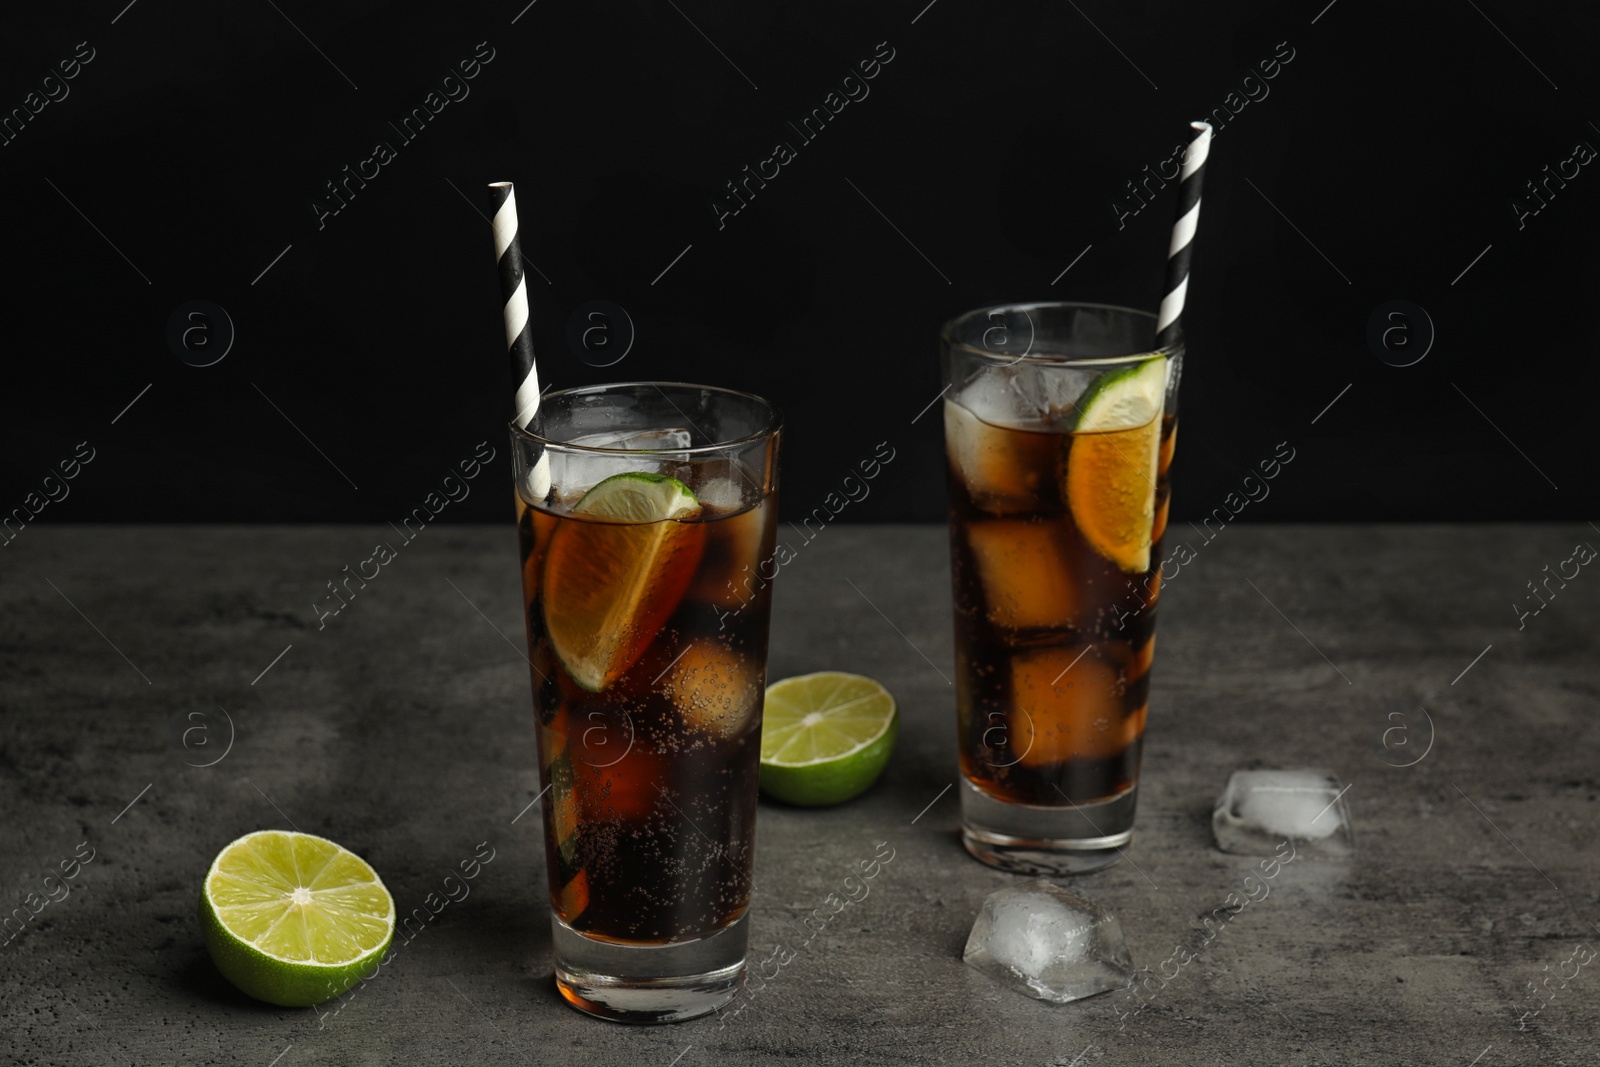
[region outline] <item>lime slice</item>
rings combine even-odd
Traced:
[[[200,893],[199,914],[205,942],[217,969],[242,991],[259,1000],[283,1006],[311,1006],[341,994],[372,974],[391,942],[395,926],[394,900],[368,863],[332,841],[305,833],[265,830],[243,836],[226,846],[211,864]]]
[[[699,514],[700,504],[686,484],[670,476],[647,472],[625,472],[608,477],[587,491],[573,508],[573,513],[619,523],[649,523],[672,518],[690,517]]]
[[[766,689],[760,760],[760,788],[772,798],[800,806],[824,806],[840,803],[861,794],[880,776],[888,761],[898,733],[899,719],[895,698],[877,681],[860,675],[837,672],[821,672],[781,680]]]
[[[1107,372],[1088,389],[1079,403],[1080,415],[1071,437],[1061,488],[1080,532],[1095,550],[1126,572],[1141,573],[1149,568],[1154,522],[1156,481],[1168,361],[1158,356],[1132,367]]]
[[[1096,432],[1141,428],[1160,416],[1163,410],[1169,362],[1165,357],[1153,356],[1139,364],[1105,372],[1087,388],[1077,404],[1079,416],[1073,432]]]
[[[703,524],[679,521],[699,516],[701,508],[693,493],[680,481],[660,473],[630,472],[611,476],[590,489],[572,509],[572,517],[562,519],[551,537],[545,557],[542,587],[544,622],[559,659],[575,682],[588,691],[603,691],[634,663],[674,611],[694,577],[706,538]]]

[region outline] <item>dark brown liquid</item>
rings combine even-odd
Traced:
[[[672,524],[679,547],[648,577],[653,591],[631,615],[643,625],[616,627],[615,641],[630,643],[616,674],[593,692],[575,678],[595,673],[569,670],[550,631],[561,626],[546,613],[562,595],[550,571],[577,568],[602,538],[618,534],[582,517],[554,514],[519,503],[519,534],[539,742],[545,836],[552,908],[565,923],[589,936],[626,943],[656,944],[704,937],[743,915],[750,895],[770,584],[760,579],[761,562],[772,558],[776,500],[770,496],[754,509]]]
[[[1097,549],[1075,519],[1063,475],[1076,435],[982,425],[989,457],[999,457],[986,485],[968,485],[952,457],[949,469],[960,761],[966,778],[992,796],[1011,802],[1058,807],[1117,796],[1135,783],[1139,769],[1149,686],[1176,421],[1170,414],[1162,420],[1149,567],[1132,574]],[[1081,516],[1088,501],[1075,501]]]

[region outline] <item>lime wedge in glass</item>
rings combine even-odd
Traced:
[[[1149,570],[1154,527],[1156,479],[1168,367],[1166,358],[1156,357],[1137,365],[1106,372],[1079,400],[1080,416],[1072,431],[1061,486],[1078,529],[1097,552],[1129,574]]]
[[[760,789],[774,799],[801,806],[826,806],[849,800],[868,789],[886,767],[900,726],[895,698],[879,683],[864,676],[839,672],[821,672],[790,678],[774,683],[766,689],[760,760]]]
[[[666,475],[630,471],[608,477],[589,490],[557,526],[546,553],[541,586],[545,624],[557,654],[572,679],[588,691],[603,691],[635,662],[670,617],[692,581],[705,544],[704,524],[682,521],[699,516],[702,507],[686,485]]]
[[[332,841],[305,833],[265,830],[245,835],[226,846],[211,864],[200,893],[199,916],[207,949],[220,972],[242,991],[260,1000],[283,1006],[311,1006],[339,995],[374,972],[391,942],[395,926],[395,904],[381,880],[365,861]]]

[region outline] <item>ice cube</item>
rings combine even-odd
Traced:
[[[770,551],[763,556],[764,538],[769,510],[776,505],[770,500],[741,512],[705,523],[706,546],[688,597],[694,600],[708,601],[723,608],[741,609],[754,600],[759,592],[768,587],[784,557]],[[719,630],[733,624],[719,611]]]
[[[1080,590],[1063,547],[1071,534],[1059,523],[1009,519],[970,522],[963,531],[975,563],[990,622],[1009,629],[1055,628],[1073,623],[1079,609]]]
[[[1035,424],[1062,430],[1076,421],[1077,402],[1096,374],[1096,370],[1059,364],[1022,363],[1007,370],[1007,383],[1017,410]]]
[[[736,455],[710,455],[697,458],[686,480],[699,501],[715,514],[730,514],[758,505],[764,494],[764,477]]]
[[[661,428],[629,431],[604,431],[574,437],[567,443],[593,448],[602,448],[635,451],[671,451],[691,448],[691,431],[684,429]]]
[[[1223,851],[1251,855],[1272,855],[1284,840],[1293,840],[1308,851],[1329,855],[1349,855],[1353,850],[1353,837],[1343,791],[1336,776],[1327,770],[1304,768],[1289,770],[1242,770],[1233,772],[1213,811],[1213,830],[1218,847]]]
[[[1109,643],[1098,646],[1046,647],[1019,652],[1011,662],[1012,697],[1006,737],[1016,761],[1032,769],[1077,758],[1106,759],[1117,756],[1142,735],[1145,716],[1142,708],[1133,715],[1124,715],[1125,672],[1114,665],[1116,645]]]
[[[980,418],[992,425],[1064,431],[1075,421],[1078,401],[1100,372],[1098,367],[1055,362],[1051,363],[1024,361],[1012,365],[986,368],[959,390],[954,398]]]
[[[986,899],[969,936],[962,959],[969,965],[1024,995],[1055,1003],[1065,1003],[1130,985],[1134,969],[1118,920],[1104,906],[1043,879],[1034,879],[997,891]]]
[[[733,738],[749,726],[762,702],[762,695],[756,683],[755,667],[748,659],[718,641],[700,640],[690,644],[672,662],[666,688],[679,712],[689,725],[718,738]]]
[[[702,505],[722,512],[732,512],[740,510],[745,504],[746,493],[739,483],[732,478],[717,477],[703,483],[694,489],[695,495]]]
[[[691,447],[691,431],[680,429],[651,429],[639,431],[607,431],[577,436],[567,443],[587,447],[619,450],[614,454],[576,453],[557,449],[546,453],[550,458],[550,478],[561,500],[578,496],[607,477],[626,472],[652,472],[678,476],[683,458],[673,452]]]
[[[1010,427],[1030,422],[1031,412],[1025,412],[1019,397],[1010,387],[1011,374],[1007,370],[984,371],[969,382],[949,399],[981,420],[995,426]]]
[[[975,414],[961,403],[949,402],[945,405],[946,450],[959,480],[977,507],[994,515],[1014,515],[1042,509],[1058,499],[1057,476],[1058,458],[1064,438],[1057,435],[1005,426],[1002,421],[1011,417],[1007,411],[988,412],[981,405]]]

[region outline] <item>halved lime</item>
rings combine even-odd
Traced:
[[[874,679],[842,672],[821,672],[780,680],[766,689],[760,761],[760,788],[771,797],[798,806],[824,806],[840,803],[864,792],[880,776],[888,761],[899,730],[898,710],[893,696]]]
[[[227,845],[215,858],[205,878],[199,900],[199,916],[205,942],[217,969],[242,991],[257,999],[283,1006],[311,1006],[339,995],[373,973],[390,944],[395,926],[395,904],[379,877],[364,860],[330,840],[298,832],[266,830],[248,834]]]
[[[563,519],[550,537],[541,584],[546,627],[559,659],[577,684],[590,691],[603,690],[633,664],[673,612],[693,579],[706,540],[703,524],[675,521],[699,516],[701,506],[689,488],[675,478],[656,473],[630,472],[610,476],[590,489],[572,509],[573,518]]]
[[[1154,522],[1156,480],[1168,361],[1158,356],[1132,367],[1106,372],[1079,400],[1080,417],[1073,429],[1061,488],[1080,532],[1096,551],[1126,572],[1141,573],[1149,568]]]

